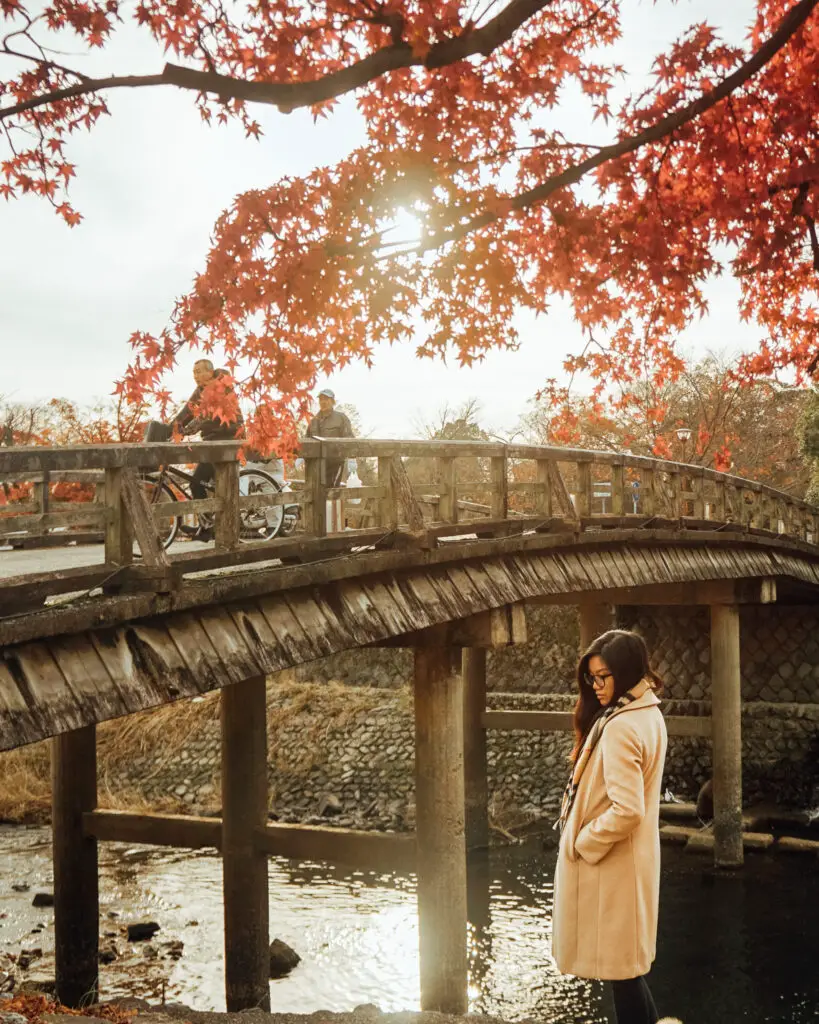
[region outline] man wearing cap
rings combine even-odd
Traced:
[[[319,413],[311,420],[307,430],[307,437],[334,438],[355,437],[349,418],[335,408],[335,393],[327,387],[319,393]],[[344,467],[344,461],[327,460],[325,464],[326,468],[326,478],[324,482],[327,486],[335,487],[340,485]]]

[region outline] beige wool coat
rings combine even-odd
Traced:
[[[618,980],[646,975],[655,957],[660,875],[659,808],[667,735],[656,694],[649,688],[640,698],[611,714],[578,784],[576,796],[561,838],[556,871],[552,940],[553,955],[560,972],[589,979]]]

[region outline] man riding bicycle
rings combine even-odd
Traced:
[[[179,430],[183,435],[200,434],[203,441],[240,439],[244,437],[244,423],[230,375],[224,370],[215,368],[209,359],[199,359],[194,366],[193,375],[197,386],[185,405],[173,420],[171,427]],[[194,499],[206,498],[208,493],[205,485],[214,478],[215,472],[213,464],[204,462],[198,464],[193,474],[190,486],[191,494]]]

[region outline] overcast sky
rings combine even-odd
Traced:
[[[194,273],[202,267],[213,222],[236,194],[341,158],[361,140],[361,125],[352,102],[344,101],[333,116],[315,126],[307,113],[284,116],[264,107],[254,112],[266,132],[260,142],[245,139],[240,125],[209,128],[201,122],[190,96],[165,89],[113,93],[108,100],[113,116],[102,121],[90,135],[73,140],[68,156],[79,166],[70,198],[85,217],[80,227],[69,230],[41,200],[25,199],[0,205],[0,335],[3,357],[0,395],[26,401],[60,395],[85,403],[108,394],[128,361],[127,337],[137,328],[157,332],[165,325],[175,298],[187,289]],[[509,431],[544,379],[560,375],[563,356],[580,345],[580,333],[566,308],[557,303],[547,317],[521,319],[523,342],[518,352],[496,352],[471,370],[415,358],[412,345],[378,350],[374,370],[355,364],[331,378],[340,401],[356,404],[370,436],[408,436],[417,420],[433,419],[438,409],[476,396],[483,408],[485,424],[499,432]],[[626,3],[624,43],[615,55],[629,70],[628,92],[639,87],[639,77],[648,73],[653,56],[686,25],[699,20],[717,21],[731,42],[742,42],[755,5],[749,0],[633,1]],[[753,344],[757,332],[738,321],[735,284],[726,279],[710,288],[711,314],[689,331],[684,341],[688,351],[730,350]],[[145,37],[129,28],[96,61],[95,70],[150,73],[161,68],[161,55]],[[191,358],[184,361],[173,383],[180,396],[189,392]],[[578,120],[586,114],[580,102],[561,111],[579,137]],[[582,137],[606,142],[605,127],[591,125]]]

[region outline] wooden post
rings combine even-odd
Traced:
[[[578,478],[577,505],[576,513],[578,518],[587,518],[591,516],[592,512],[592,495],[593,491],[592,476],[592,462],[582,462],[577,465]]]
[[[269,909],[267,856],[256,843],[256,832],[265,828],[267,817],[267,767],[266,682],[263,676],[227,686],[221,692],[222,749],[222,844],[224,897],[226,1002],[228,1013],[254,1008],[270,1010],[269,971]]]
[[[384,529],[395,530],[398,526],[398,504],[393,479],[393,459],[386,456],[379,456],[377,460],[377,466],[378,484],[384,491],[378,505],[378,525]]]
[[[487,740],[483,717],[486,707],[486,676],[487,652],[486,648],[468,647],[463,649],[462,666],[464,699],[463,710],[465,798],[465,831],[467,852],[488,848],[489,842],[487,763]]]
[[[421,1010],[463,1015],[467,1010],[467,912],[464,798],[463,692],[460,649],[452,647],[415,648],[416,798],[416,817]]]
[[[546,519],[551,519],[553,515],[552,490],[551,483],[551,463],[544,459],[538,459],[535,464],[536,475],[535,480],[536,484],[535,499],[535,514]]]
[[[641,514],[646,517],[654,517],[656,513],[656,486],[655,471],[651,468],[641,470],[640,504],[639,505]]]
[[[227,551],[235,550],[239,546],[240,532],[239,493],[239,465],[237,460],[215,464],[215,496],[219,506],[216,512],[214,536],[216,550]]]
[[[134,539],[130,519],[126,513],[122,497],[122,482],[123,470],[119,468],[105,469],[105,506],[112,511],[112,516],[105,528],[105,565],[127,565],[133,563],[133,547]]]
[[[602,604],[591,601],[582,601],[579,606],[579,616],[580,650],[581,656],[596,638],[612,628],[612,609],[610,605]]]
[[[720,478],[716,483],[716,496],[714,513],[713,518],[722,523],[728,522],[729,511],[726,482],[724,478]]]
[[[681,494],[681,476],[679,471],[673,469],[668,471],[669,485],[668,499],[670,504],[670,518],[675,519],[680,519],[683,515],[683,504]]]
[[[491,482],[492,488],[490,500],[491,504],[490,519],[506,519],[508,515],[508,475],[507,457],[506,454],[491,458]]]
[[[740,633],[739,610],[736,605],[711,605],[712,717],[714,806],[714,858],[717,867],[735,867],[743,864],[742,820],[741,684],[740,665]]]
[[[322,459],[310,458],[305,458],[305,486],[309,496],[309,503],[307,507],[307,524],[308,531],[312,536],[321,537],[326,536],[327,528],[326,487],[322,480]]]
[[[97,798],[96,729],[93,725],[59,735],[52,742],[52,804],[56,989],[58,1001],[72,1009],[98,1003],[98,961],[99,905],[97,839],[83,835],[83,813],[95,810]]]
[[[625,470],[623,464],[615,463],[612,467],[611,496],[612,498],[612,514],[617,517],[624,515],[624,502]]]
[[[456,479],[456,459],[451,457],[437,458],[437,473],[440,496],[439,507],[439,516],[441,521],[447,523],[458,523],[458,505]]]

